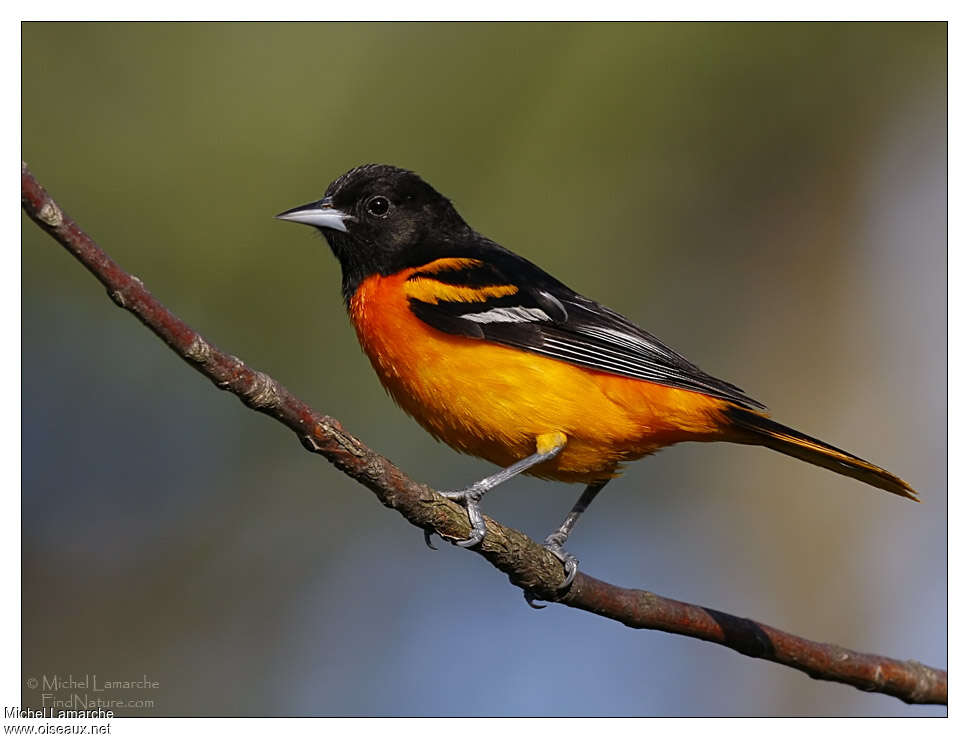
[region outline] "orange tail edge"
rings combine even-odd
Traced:
[[[905,481],[885,470],[852,454],[778,423],[754,411],[731,405],[724,412],[732,427],[740,433],[739,442],[764,446],[790,456],[861,481],[875,487],[917,502],[920,500],[915,490]]]

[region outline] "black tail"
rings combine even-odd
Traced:
[[[908,483],[885,470],[847,452],[773,421],[757,412],[731,405],[724,413],[742,435],[738,442],[761,445],[813,464],[856,479],[878,488],[915,501],[919,501],[918,495]]]

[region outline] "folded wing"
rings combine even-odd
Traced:
[[[707,374],[622,315],[576,293],[528,261],[491,243],[474,256],[438,259],[414,271],[405,285],[411,310],[418,318],[440,331],[501,344],[603,372],[707,394],[749,408],[765,408],[762,404],[744,394],[740,388]]]

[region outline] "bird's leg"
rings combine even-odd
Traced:
[[[566,575],[563,581],[559,586],[560,590],[568,587],[574,579],[578,569],[578,559],[566,551],[563,546],[576,523],[581,515],[608,481],[602,481],[588,485],[559,528],[544,540],[544,547],[563,562]]]
[[[566,445],[567,437],[560,432],[539,435],[536,440],[537,452],[483,479],[460,491],[440,491],[441,495],[462,504],[467,511],[471,528],[471,536],[467,539],[453,543],[463,547],[473,547],[482,541],[486,533],[485,523],[479,504],[485,493],[515,476],[533,467],[556,457]]]

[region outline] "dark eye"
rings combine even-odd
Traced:
[[[383,196],[374,196],[367,201],[366,206],[367,211],[372,215],[378,217],[382,217],[386,215],[390,208],[390,204],[387,198]]]

